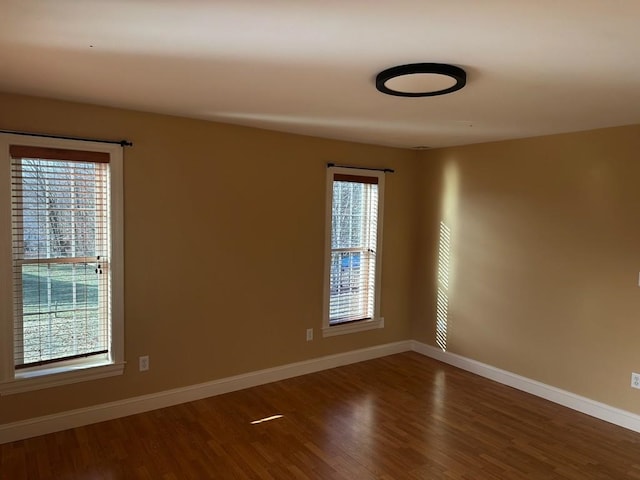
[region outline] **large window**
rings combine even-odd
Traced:
[[[8,393],[122,373],[122,294],[121,209],[121,181],[121,148],[74,141],[35,141],[3,135],[2,142],[3,191],[9,192],[2,199],[3,214],[1,218],[9,234],[3,238],[3,277],[8,280],[4,298],[10,299],[10,308],[3,309],[2,363],[10,366],[3,369],[0,391]]]
[[[383,173],[367,170],[331,167],[328,172],[327,233],[327,252],[325,288],[325,318],[323,331],[324,336],[382,327],[383,321],[379,312],[380,263],[384,177]]]

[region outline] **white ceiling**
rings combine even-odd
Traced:
[[[440,147],[636,123],[640,123],[640,0],[142,0],[0,0],[0,91],[22,93],[204,119],[317,136],[401,147]],[[467,85],[463,90],[441,97],[407,98],[386,96],[375,90],[375,74],[391,66],[419,62],[451,63],[467,70]]]

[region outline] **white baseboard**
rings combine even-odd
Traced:
[[[433,346],[412,340],[412,350],[416,352],[497,382],[545,399],[555,403],[633,431],[640,432],[640,415],[616,408],[542,383],[459,355],[443,351]]]
[[[0,425],[0,444],[55,432],[153,410],[290,378],[411,350],[459,368],[611,423],[640,433],[640,416],[515,374],[474,360],[463,357],[417,341],[402,341],[318,358],[257,371],[194,385],[51,415]]]
[[[411,350],[412,341],[402,341],[318,358],[257,371],[194,385],[127,399],[6,424],[0,426],[0,444],[14,441],[144,412],[201,399],[289,378]]]

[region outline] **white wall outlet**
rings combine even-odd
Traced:
[[[313,339],[313,328],[308,328],[306,331],[306,340],[308,341],[312,341]]]
[[[145,355],[146,356],[140,356],[139,359],[139,371],[148,371],[149,369],[149,356]]]
[[[634,388],[640,389],[640,374],[636,373],[632,373],[631,376],[631,387]]]

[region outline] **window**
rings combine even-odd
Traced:
[[[332,167],[328,169],[326,262],[325,271],[325,316],[323,330],[325,336],[383,327],[383,320],[379,314],[380,294],[380,265],[384,178],[384,173],[368,170]]]
[[[0,393],[10,393],[119,374],[123,368],[122,337],[122,232],[121,228],[122,156],[121,147],[87,142],[48,139],[44,140],[5,135],[0,140],[2,169],[1,232],[7,232],[0,241],[5,290],[2,298],[12,299],[2,311],[2,362],[4,366],[0,380]]]

